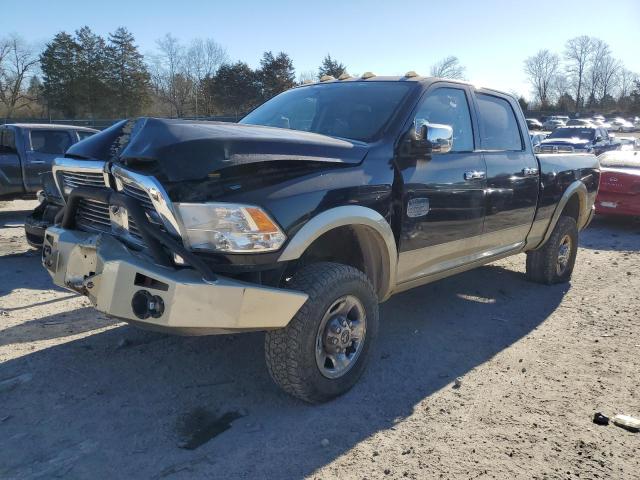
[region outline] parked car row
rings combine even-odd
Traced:
[[[607,151],[614,150],[629,150],[640,149],[640,144],[634,137],[623,137],[623,139],[616,138],[615,134],[610,134],[605,128],[592,125],[588,126],[565,126],[554,129],[551,133],[535,131],[530,131],[530,137],[536,153],[565,153],[569,152],[584,153],[592,153],[599,155]]]
[[[527,123],[530,130],[543,130],[552,131],[558,128],[566,126],[571,126],[590,127],[594,126],[604,128],[608,131],[611,131],[623,133],[627,132],[640,131],[640,117],[635,117],[627,119],[621,117],[617,117],[606,119],[601,115],[597,115],[587,118],[570,118],[567,116],[558,115],[545,117],[541,120],[534,118],[528,118]]]

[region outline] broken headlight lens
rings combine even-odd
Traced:
[[[259,207],[221,203],[207,203],[203,204],[187,203],[176,203],[175,205],[181,218],[186,236],[185,240],[191,250],[200,251],[217,251],[235,253],[257,253],[274,251],[279,249],[285,241],[286,237],[277,224]]]

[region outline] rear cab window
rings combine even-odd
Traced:
[[[2,128],[0,131],[0,153],[9,154],[16,153],[17,149],[16,148],[15,135],[14,131],[10,128]]]
[[[62,130],[46,130],[35,129],[30,131],[31,149],[35,152],[46,154],[63,154],[72,145],[72,140],[69,132]]]
[[[493,95],[481,93],[475,93],[476,101],[478,108],[478,118],[481,148],[484,150],[497,151],[522,151],[524,147],[516,115],[511,105],[507,100]]]
[[[78,137],[79,141],[81,141],[94,135],[96,133],[95,132],[79,130],[77,130],[76,133]]]

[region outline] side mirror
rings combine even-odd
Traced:
[[[595,143],[599,143],[599,142],[603,141],[603,140],[602,136],[596,136],[595,139]]]
[[[415,141],[426,154],[438,154],[447,153],[452,149],[453,143],[453,130],[451,126],[442,124],[434,124],[424,123],[416,130],[415,137],[416,135]]]

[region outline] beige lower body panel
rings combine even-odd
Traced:
[[[146,257],[131,250],[110,235],[93,234],[52,227],[46,231],[43,262],[56,285],[85,294],[99,311],[146,328],[187,335],[226,333],[284,328],[307,299],[307,294],[288,290],[264,287],[219,276],[215,282],[206,282],[194,269],[174,269],[156,265]],[[164,305],[164,311],[158,317],[140,318],[133,313],[132,302],[133,295],[141,289],[161,298]],[[136,285],[136,278],[154,279],[145,283]]]

